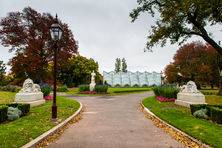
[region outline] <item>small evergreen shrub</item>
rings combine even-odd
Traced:
[[[177,94],[179,91],[176,87],[172,86],[156,86],[152,88],[154,89],[153,90],[156,96],[162,96],[166,98],[175,98],[175,99],[177,98]]]
[[[7,118],[7,114],[8,106],[4,105],[0,105],[0,123],[1,123],[7,120],[8,116]]]
[[[17,109],[21,110],[22,113],[21,116],[25,116],[28,112],[29,114],[30,108],[30,104],[22,104],[15,103],[11,104],[7,104],[8,107],[19,108]]]
[[[142,87],[150,87],[146,84],[143,84]]]
[[[8,120],[11,121],[18,119],[21,115],[22,113],[18,108],[10,107],[8,107],[7,116],[8,116]]]
[[[124,87],[127,88],[132,87],[128,84],[125,84]]]
[[[67,92],[68,91],[68,87],[65,85],[62,86],[57,88],[57,91],[60,92]]]
[[[117,84],[113,87],[117,87],[118,88],[122,86],[119,84]]]
[[[190,107],[191,113],[193,116],[194,112],[195,112],[202,109],[206,109],[206,106],[208,105],[204,104],[191,104]]]
[[[137,84],[134,84],[133,87],[138,88],[136,87],[141,87]]]
[[[89,91],[90,90],[89,85],[79,85],[78,89],[79,87],[79,92]]]
[[[201,109],[196,111],[192,114],[197,118],[206,119],[208,119],[207,113],[207,109]]]
[[[51,86],[47,84],[43,84],[42,86],[41,84],[41,90],[44,96],[44,97],[49,95],[52,90],[52,87]]]
[[[107,93],[108,90],[108,86],[106,85],[96,85],[95,87],[95,91],[98,93]]]

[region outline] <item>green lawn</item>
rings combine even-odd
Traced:
[[[218,148],[222,146],[222,125],[216,124],[206,120],[198,119],[192,116],[190,112],[190,109],[184,107],[178,106],[171,102],[167,102],[161,103],[156,100],[155,97],[150,97],[148,98],[143,100],[143,104],[155,114],[162,119],[172,125],[192,136],[202,141],[207,144],[211,145]]]
[[[108,90],[108,94],[105,95],[117,95],[123,94],[136,93],[142,92],[149,91],[152,89],[148,87],[136,88],[117,88],[109,87]],[[85,96],[90,94],[79,94],[78,88],[72,88],[67,92],[65,93],[75,95]],[[93,95],[91,96],[96,95],[103,95],[105,94],[91,94],[90,95],[90,96]]]
[[[16,94],[15,92],[12,92],[0,91],[0,104],[3,104],[13,102]]]
[[[8,123],[0,124],[0,147],[10,148],[13,147],[20,147],[50,129],[56,125],[50,120],[51,118],[51,108],[52,102],[50,101],[41,106],[31,108],[30,113],[26,116],[14,121]],[[77,111],[80,106],[80,105],[77,101],[69,99],[67,99],[63,97],[58,97],[57,99],[58,111],[58,118],[63,120],[67,118],[71,115],[76,111]]]
[[[222,96],[214,95],[205,95],[206,102],[209,104],[215,105],[218,104],[216,105],[221,104],[222,106]]]

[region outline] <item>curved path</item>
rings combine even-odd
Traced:
[[[152,121],[148,120],[140,110],[140,100],[149,96],[153,94],[150,92],[148,93],[138,94],[134,94],[118,96],[107,96],[85,97],[73,97],[81,102],[86,108],[83,114],[83,119],[77,123],[70,126],[62,135],[61,138],[47,147],[52,148],[115,148],[148,148],[153,147],[157,148],[161,147],[165,148],[170,147],[184,147],[184,146],[172,138],[162,130],[153,125]]]

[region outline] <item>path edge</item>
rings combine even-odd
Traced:
[[[69,122],[80,114],[83,108],[83,107],[82,103],[78,101],[78,102],[80,105],[79,109],[72,115],[62,122],[51,129],[47,131],[33,140],[22,146],[21,148],[29,148],[37,146],[37,145],[46,139],[54,134],[68,124]]]
[[[178,132],[184,136],[187,137],[193,141],[198,144],[203,148],[212,148],[212,147],[198,140],[193,137],[192,137],[184,132],[173,126],[169,124],[165,121],[161,119],[152,112],[147,108],[144,106],[142,102],[143,100],[142,101],[141,99],[140,104],[142,108],[143,113],[147,114],[155,118],[170,128],[176,131],[177,132]]]

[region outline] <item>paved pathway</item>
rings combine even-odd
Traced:
[[[142,112],[140,111],[140,107],[139,103],[141,99],[151,95],[151,93],[145,93],[141,94],[136,94],[117,96],[111,96],[83,97],[74,97],[79,101],[86,107],[85,111],[83,114],[83,119],[78,122],[67,129],[60,138],[60,139],[48,146],[50,148],[116,148],[149,148],[153,147],[157,148],[161,147],[165,148],[172,147],[184,147],[184,146],[172,138],[160,129],[153,125],[152,121],[146,118]]]

